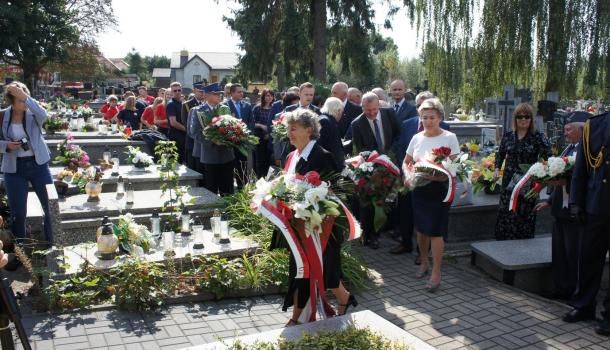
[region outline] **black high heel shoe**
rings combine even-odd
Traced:
[[[340,316],[344,315],[346,314],[349,307],[350,306],[356,307],[358,306],[358,302],[354,296],[350,294],[348,298],[348,300],[346,304],[339,304],[340,307],[345,307],[343,313],[337,315]]]

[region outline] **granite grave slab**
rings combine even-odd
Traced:
[[[81,139],[74,142],[86,151],[93,163],[96,163],[98,159],[102,159],[106,147],[112,152],[117,151],[121,163],[126,165],[127,154],[125,153],[127,150],[127,146],[140,147],[141,150],[147,152],[147,146],[145,142],[141,141],[134,141],[122,139],[113,139],[104,138],[100,139]],[[51,152],[51,159],[55,158],[58,154],[57,146],[62,142],[62,139],[58,139],[54,140],[47,140],[45,141]]]
[[[505,283],[530,292],[538,293],[552,291],[553,283],[551,272],[551,236],[530,239],[478,242],[471,244],[472,253],[471,258],[471,263],[486,272],[494,278]]]
[[[234,345],[237,340],[243,345],[252,345],[258,342],[275,342],[281,337],[290,340],[298,340],[302,338],[304,334],[315,334],[322,331],[336,331],[344,329],[350,326],[354,326],[359,329],[363,329],[368,328],[374,332],[380,334],[385,338],[418,350],[434,350],[434,347],[410,333],[402,329],[373,312],[369,310],[365,310],[327,319],[295,326],[283,328],[211,343],[185,348],[182,350],[222,350],[233,349]]]

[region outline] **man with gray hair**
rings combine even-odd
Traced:
[[[348,93],[349,89],[347,84],[343,82],[336,82],[331,89],[331,96],[338,98],[342,102],[343,106],[343,115],[339,121],[338,128],[339,137],[344,138],[351,123],[354,119],[362,113],[362,109],[360,105],[355,104],[348,99]]]
[[[379,153],[386,154],[392,150],[394,146],[394,142],[398,139],[400,131],[400,127],[393,109],[380,109],[378,96],[371,92],[367,92],[362,99],[362,103],[363,113],[351,122],[353,146],[355,153],[359,153],[365,151],[378,151]],[[373,220],[374,218],[374,207],[365,203],[361,203],[360,218],[362,223],[364,243],[369,245],[373,249],[379,248],[379,243],[378,239],[379,233],[374,228]]]
[[[358,88],[352,87],[348,89],[348,100],[356,105],[360,106],[361,105],[362,93]]]

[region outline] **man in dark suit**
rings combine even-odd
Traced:
[[[379,99],[375,93],[365,93],[362,99],[363,114],[356,118],[351,124],[352,132],[353,147],[356,154],[365,151],[377,151],[381,153],[386,154],[392,150],[394,142],[398,139],[400,131],[400,126],[392,109],[379,109]],[[375,230],[373,225],[374,211],[373,207],[369,205],[362,205],[360,212],[360,217],[362,224],[364,240],[365,244],[369,244],[371,248],[376,249],[379,247],[378,234]]]
[[[254,119],[252,113],[252,108],[250,104],[242,101],[244,94],[242,85],[234,82],[229,89],[230,97],[226,103],[229,107],[233,116],[243,121],[251,131],[254,130]],[[235,167],[236,175],[235,173],[237,188],[240,190],[247,181],[248,171],[248,157],[244,156],[241,152],[235,149]]]
[[[299,103],[286,107],[284,111],[289,112],[296,110],[298,108],[304,108],[309,109],[319,115],[320,113],[320,109],[312,104],[315,94],[315,88],[311,82],[307,82],[300,85],[299,90],[299,96],[300,100]]]
[[[353,103],[348,100],[348,85],[343,82],[336,82],[331,89],[331,96],[337,98],[342,101],[343,105],[343,113],[341,118],[339,121],[338,130],[341,138],[345,138],[347,132],[352,121],[362,113],[362,107]]]
[[[194,97],[182,103],[181,124],[188,127],[189,123],[188,120],[191,109],[204,103],[203,82],[198,82],[193,84],[193,89]],[[187,131],[185,138],[185,153],[184,158],[188,167],[196,171],[199,167],[199,160],[193,156],[194,143],[195,143],[193,138],[189,136]]]
[[[400,122],[412,118],[419,116],[415,106],[406,101],[405,96],[407,91],[404,81],[398,79],[393,81],[390,85],[390,92],[393,100],[392,102],[392,106]]]
[[[579,221],[571,216],[568,206],[570,187],[569,179],[555,181],[550,188],[550,195],[547,200],[536,205],[535,210],[539,211],[549,207],[555,219],[552,232],[552,272],[555,289],[553,294],[548,297],[567,300],[575,292],[577,277],[578,243],[582,227]],[[567,116],[564,126],[564,134],[566,139],[570,144],[562,151],[561,156],[576,156],[576,146],[581,142],[584,123],[591,115],[587,112],[574,112]]]
[[[410,253],[413,249],[413,210],[411,202],[411,197],[410,193],[400,194],[398,198],[397,215],[393,216],[398,218],[399,237],[402,242],[389,252],[395,254]],[[417,118],[410,118],[402,122],[400,132],[399,138],[395,144],[394,151],[396,152],[397,164],[402,170],[402,163],[404,159],[407,148],[413,136],[423,130],[423,126],[418,116]],[[435,97],[430,91],[424,91],[417,95],[416,100],[417,107],[427,99]],[[446,122],[441,122],[441,129],[449,130],[449,126]]]
[[[563,320],[567,322],[575,322],[595,319],[596,299],[600,284],[610,241],[610,153],[607,148],[610,143],[610,112],[589,118],[585,125],[583,132],[583,139],[577,147],[577,155],[572,177],[570,193],[570,212],[572,216],[578,218],[584,225],[580,242],[580,247],[578,263],[578,277],[576,290],[570,302],[574,309],[564,316]],[[603,319],[594,330],[599,334],[610,335],[610,292],[603,301],[605,311],[602,313]]]

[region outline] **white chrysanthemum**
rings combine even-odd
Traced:
[[[574,165],[575,163],[576,157],[576,153],[573,154],[575,155],[569,156],[568,157],[567,156],[568,162],[570,165]]]
[[[548,160],[548,175],[552,177],[554,177],[561,174],[565,171],[566,164],[564,160],[562,158],[558,157],[550,157]]]
[[[304,195],[305,199],[313,206],[316,211],[320,209],[318,203],[322,200],[326,198],[328,191],[327,185],[323,184],[317,187],[312,188],[306,191]]]
[[[547,176],[548,170],[547,172],[547,167],[543,164],[539,162],[534,164],[530,167],[528,173],[538,178],[543,178]]]

